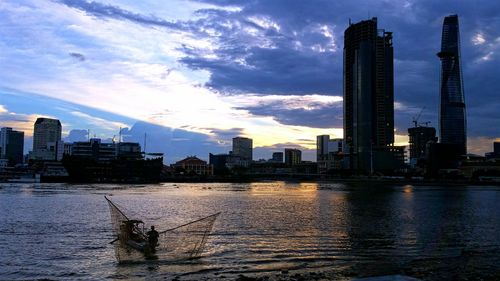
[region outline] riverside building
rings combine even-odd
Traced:
[[[386,170],[394,163],[390,146],[394,144],[394,90],[393,51],[392,32],[388,32],[377,27],[377,17],[354,24],[350,23],[344,34],[344,70],[343,74],[344,86],[344,134],[345,146],[344,150],[348,157],[348,166],[354,173],[361,174],[373,173],[374,169],[380,168]]]

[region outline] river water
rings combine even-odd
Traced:
[[[0,280],[65,279],[70,280],[109,279],[113,280],[140,279],[152,280],[165,279],[195,280],[251,277],[277,279],[314,279],[325,278],[339,280],[396,274],[431,280],[500,280],[500,187],[472,187],[388,186],[372,184],[259,182],[239,184],[229,183],[197,183],[141,185],[0,184]],[[221,211],[202,257],[195,260],[171,262],[154,261],[136,264],[118,265],[114,255],[109,209],[104,194],[125,208],[127,212],[162,230]]]

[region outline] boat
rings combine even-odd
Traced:
[[[158,239],[154,242],[150,242],[145,224],[142,220],[129,218],[118,205],[105,196],[110,209],[112,229],[115,239],[109,243],[114,245],[116,258],[119,263],[135,262],[139,262],[147,260],[178,260],[199,258],[203,251],[208,238],[212,230],[214,223],[220,212],[165,230],[158,230]]]

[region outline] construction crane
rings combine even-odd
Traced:
[[[425,108],[425,106],[423,106],[419,113],[416,117],[413,117],[413,121],[412,122],[414,123],[414,127],[418,127],[418,120],[420,117]]]

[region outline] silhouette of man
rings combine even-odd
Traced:
[[[156,231],[154,226],[151,226],[151,230],[147,232],[148,239],[148,243],[152,252],[155,252],[155,247],[157,246],[158,242],[159,233]]]

